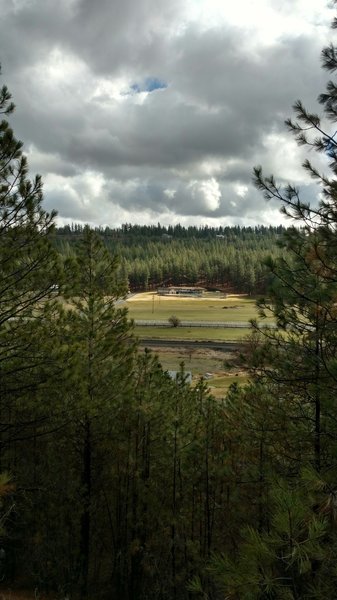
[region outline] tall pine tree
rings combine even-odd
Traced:
[[[307,159],[302,166],[320,185],[321,198],[312,206],[302,199],[299,190],[292,185],[282,188],[272,176],[264,177],[261,168],[255,168],[255,182],[267,199],[276,198],[282,203],[282,211],[294,220],[294,225],[285,235],[284,241],[288,254],[283,258],[269,261],[268,265],[272,278],[269,297],[259,303],[262,315],[273,314],[279,329],[263,329],[252,358],[255,374],[255,384],[244,392],[245,412],[252,417],[245,430],[248,437],[250,426],[256,437],[258,422],[263,423],[265,432],[262,438],[264,463],[261,497],[263,513],[253,528],[247,520],[234,561],[226,555],[213,559],[210,569],[227,598],[317,598],[334,598],[336,586],[335,552],[337,540],[336,533],[335,489],[337,474],[336,450],[337,430],[335,405],[337,388],[336,316],[337,274],[336,200],[337,146],[328,122],[337,122],[337,88],[331,80],[324,94],[318,98],[324,109],[322,118],[307,110],[299,100],[295,105],[296,121],[288,120],[287,125],[300,143],[329,156],[330,177],[322,173]],[[331,45],[323,50],[323,67],[332,72],[337,69],[337,49]]]

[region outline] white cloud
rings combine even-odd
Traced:
[[[242,0],[238,2],[225,2],[221,0],[190,0],[188,3],[190,19],[206,30],[210,28],[220,28],[224,25],[233,26],[239,29],[249,31],[252,43],[269,44],[274,43],[281,36],[298,35],[310,33],[314,28],[317,35],[317,25],[321,23],[324,27],[330,23],[332,16],[331,5],[319,3],[315,0],[291,0],[291,2],[282,0]]]
[[[305,195],[315,202],[318,192],[301,168],[304,152],[285,131],[283,121],[291,112],[291,105],[298,96],[316,110],[315,98],[323,90],[327,76],[319,67],[320,47],[334,35],[327,29],[333,13],[327,2],[319,3],[315,0],[243,0],[239,3],[216,0],[123,0],[74,0],[46,1],[14,0],[5,6],[0,23],[1,57],[5,82],[11,90],[18,108],[11,121],[18,136],[25,142],[33,172],[41,172],[45,182],[46,206],[59,210],[60,218],[100,224],[129,222],[236,223],[281,222],[277,204],[267,204],[250,183],[253,165],[262,164],[266,174],[273,173],[283,181],[290,180],[302,187]],[[327,159],[312,155],[319,166],[327,171]]]
[[[249,186],[243,185],[238,184],[236,187],[236,192],[239,197],[245,197],[248,192],[249,188],[247,187]]]
[[[221,193],[219,185],[215,178],[211,178],[200,182],[198,181],[192,181],[188,184],[187,189],[190,193],[195,206],[199,208],[201,212],[207,211],[214,211],[220,206]]]

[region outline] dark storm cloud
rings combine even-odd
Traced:
[[[56,3],[52,0],[29,0],[20,2],[10,1],[4,13],[2,35],[4,55],[10,67],[21,67],[41,58],[41,52],[47,52],[57,46],[80,57],[94,73],[111,75],[122,70],[132,71],[146,65],[146,69],[160,62],[166,46],[166,33],[172,22],[172,28],[178,23],[182,5],[179,0],[141,0],[137,3],[132,0],[100,0],[96,2],[89,0],[61,0]],[[20,50],[25,53],[20,58]]]
[[[115,1],[63,0],[56,4],[48,0],[14,0],[6,5],[0,25],[0,57],[3,65],[4,79],[12,91],[18,108],[13,120],[15,130],[31,150],[32,167],[46,178],[45,190],[48,207],[53,203],[62,217],[102,222],[103,216],[118,207],[132,216],[146,210],[158,220],[162,213],[218,218],[255,217],[267,210],[265,202],[251,185],[252,166],[260,163],[273,170],[281,159],[281,179],[294,175],[297,183],[301,183],[300,168],[296,171],[292,161],[280,153],[279,144],[285,144],[283,119],[291,114],[291,104],[300,96],[308,106],[316,108],[316,96],[325,87],[326,76],[318,64],[322,39],[309,32],[283,35],[270,45],[253,44],[250,31],[224,23],[212,28],[186,19],[186,6],[179,0],[168,3],[163,0]],[[99,196],[95,195],[89,182],[101,177]],[[290,4],[282,9],[290,11]]]
[[[98,4],[89,0],[84,0],[77,3],[77,7],[73,19],[74,32],[68,42],[75,52],[79,52],[94,71],[108,75],[121,70],[131,71],[136,68],[137,72],[152,69],[156,65],[161,64],[166,58],[166,31],[178,23],[182,5],[179,0],[142,0],[138,2],[131,0],[101,0]]]

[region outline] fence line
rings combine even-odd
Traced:
[[[186,327],[194,327],[217,328],[251,328],[252,326],[250,322],[225,322],[203,321],[187,321],[181,320],[179,326]],[[134,320],[135,325],[142,326],[153,326],[168,327],[172,327],[172,324],[167,321],[157,320]],[[269,327],[274,328],[277,327],[273,324],[258,323],[259,327]]]

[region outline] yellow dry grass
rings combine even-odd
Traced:
[[[247,298],[247,294],[229,294],[225,296],[219,296],[212,294],[200,297],[188,297],[169,295],[166,296],[158,295],[157,292],[142,292],[134,295],[128,298],[128,302],[147,302],[151,303],[154,296],[156,300],[160,298],[160,302],[165,302],[169,301],[176,300],[188,303],[192,301],[195,302],[203,302],[208,299],[215,302],[219,302],[223,303],[227,301],[239,300],[243,298]]]

